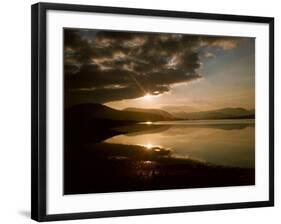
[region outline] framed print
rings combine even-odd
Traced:
[[[32,5],[32,220],[45,221],[153,214],[255,207],[274,206],[274,18],[171,11],[45,3]]]

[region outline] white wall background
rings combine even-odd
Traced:
[[[29,218],[30,214],[30,95],[30,5],[36,1],[15,0],[7,1],[1,1],[0,26],[0,130],[0,223],[36,223]],[[171,10],[250,15],[275,17],[275,97],[275,132],[276,190],[276,206],[272,208],[241,209],[231,210],[159,215],[142,216],[69,221],[59,223],[101,223],[105,224],[110,223],[159,223],[229,223],[256,223],[280,223],[281,210],[280,186],[281,188],[280,156],[281,142],[279,138],[281,129],[281,122],[280,118],[281,110],[280,98],[281,94],[280,62],[281,42],[280,24],[281,20],[280,7],[277,0],[258,1],[242,0],[233,0],[229,1],[221,0],[195,0],[191,1],[185,0],[174,0],[170,1],[158,0],[79,0],[60,0],[61,3],[69,3],[114,6]]]

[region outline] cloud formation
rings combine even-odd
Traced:
[[[200,54],[204,54],[206,58],[211,58],[212,53],[206,52],[210,48],[219,48],[223,50],[229,50],[236,47],[241,38],[192,35],[147,33],[87,30],[64,29],[64,58],[65,92],[65,102],[67,106],[80,103],[103,103],[125,99],[132,99],[146,95],[147,93],[157,95],[170,91],[174,84],[189,82],[203,77],[198,72],[201,63],[200,58]]]

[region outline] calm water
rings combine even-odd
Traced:
[[[254,120],[249,119],[233,120],[215,120],[193,121],[152,122],[146,122],[142,124],[144,125],[159,127],[159,128],[152,129],[155,131],[141,131],[128,134],[115,136],[104,141],[108,143],[114,143],[130,145],[138,145],[145,146],[148,150],[154,147],[159,147],[171,150],[172,154],[171,155],[175,157],[181,157],[194,159],[218,165],[253,168],[255,165],[255,127]]]

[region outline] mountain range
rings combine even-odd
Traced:
[[[172,115],[177,118],[181,119],[194,120],[216,119],[236,119],[251,118],[255,118],[255,111],[253,110],[247,110],[243,108],[221,108],[223,109],[211,110],[207,111],[191,112],[190,113],[182,112],[173,113]]]
[[[147,109],[139,108],[129,107],[131,108],[127,108],[123,109],[123,111],[136,112],[149,114],[153,114],[158,115],[162,117],[162,119],[167,120],[173,120],[176,118],[173,115],[168,112],[164,110],[158,109]]]
[[[101,104],[80,104],[67,109],[65,115],[69,118],[73,120],[85,120],[83,121],[92,120],[100,120],[123,121],[137,122],[154,121],[184,120],[218,119],[224,119],[255,118],[255,110],[247,110],[243,108],[225,108],[214,110],[194,112],[186,113],[188,112],[180,112],[170,113],[164,110],[158,109],[127,108],[122,110],[117,110]]]
[[[101,104],[80,104],[70,108],[66,111],[66,115],[72,119],[85,120],[103,120],[126,121],[138,122],[147,121],[151,121],[170,120],[175,119],[170,114],[164,111],[163,110],[162,114],[160,110],[146,110],[134,108],[130,108],[123,110],[117,110]]]

